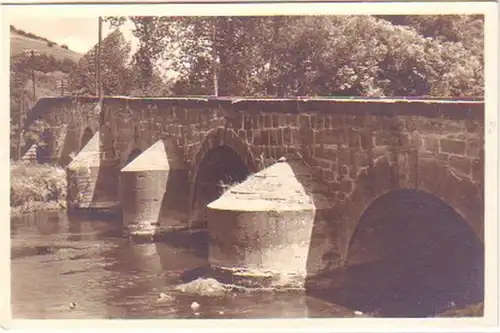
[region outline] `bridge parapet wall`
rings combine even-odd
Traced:
[[[316,162],[318,170],[325,170],[323,177],[328,180],[333,176],[327,169],[335,169],[335,165],[347,160],[345,150],[372,151],[374,157],[385,153],[389,147],[403,149],[408,147],[419,148],[422,157],[444,159],[472,177],[479,180],[478,170],[459,157],[480,158],[482,146],[482,130],[484,126],[484,107],[482,102],[367,99],[262,100],[248,99],[237,100],[221,99],[108,97],[104,99],[103,108],[108,114],[107,121],[114,139],[113,146],[124,161],[134,145],[148,147],[162,137],[173,137],[186,151],[186,158],[191,161],[210,131],[220,127],[229,129],[250,146],[255,156],[276,159],[282,156],[299,153],[304,157],[312,157]],[[99,99],[90,97],[83,98],[45,98],[40,100],[27,120],[27,125],[37,118],[43,118],[55,129],[70,127],[99,126],[99,115],[92,112]],[[362,163],[361,153],[356,155],[352,162]],[[346,169],[337,171],[342,174]]]

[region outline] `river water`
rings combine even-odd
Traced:
[[[200,232],[178,234],[170,242],[141,244],[130,242],[123,238],[118,223],[101,219],[78,216],[69,216],[64,212],[38,212],[11,220],[12,312],[15,319],[52,319],[163,318],[249,318],[308,317],[354,317],[354,311],[298,292],[242,292],[230,293],[221,297],[207,297],[188,295],[172,289],[186,281],[186,275],[206,263],[206,237]],[[200,303],[200,308],[194,312],[191,308],[192,302]],[[171,296],[165,301],[160,299],[161,292]]]
[[[430,258],[411,274],[404,273],[400,261],[395,265],[366,264],[350,267],[343,274],[345,284],[341,288],[320,292],[230,292],[218,297],[193,295],[176,291],[174,287],[198,278],[207,263],[207,237],[203,231],[179,232],[163,242],[151,243],[135,243],[123,238],[119,221],[71,214],[61,211],[32,213],[11,220],[11,283],[13,319],[64,319],[151,318],[262,318],[353,317],[357,309],[370,316],[397,317],[424,317],[433,316],[455,306],[461,307],[480,302],[483,296],[481,256],[470,251],[472,256],[453,251],[449,257],[436,261],[435,266]],[[445,267],[452,261],[459,263],[453,271]],[[196,311],[191,309],[193,301],[201,306]],[[446,272],[438,274],[440,266],[446,268]],[[468,268],[462,263],[477,262]],[[431,253],[431,258],[437,258],[438,251]],[[463,272],[467,273],[464,279],[457,279]],[[466,244],[465,249],[474,247]]]

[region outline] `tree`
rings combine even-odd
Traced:
[[[238,94],[249,95],[259,94],[263,79],[269,68],[266,55],[277,54],[272,52],[266,52],[278,39],[273,37],[266,25],[272,20],[270,18],[244,17],[184,17],[171,19],[166,22],[170,25],[169,46],[166,50],[166,57],[173,60],[172,66],[180,75],[179,82],[174,89],[186,90],[192,85],[194,93],[205,92],[210,95],[214,90],[214,83],[212,79],[215,73],[218,78],[218,92],[221,96]]]
[[[30,52],[26,53],[11,57],[10,66],[10,119],[11,129],[10,133],[11,147],[11,153],[12,157],[20,158],[22,153],[22,147],[29,148],[33,144],[37,143],[42,146],[47,144],[43,139],[42,134],[49,125],[43,120],[35,120],[28,128],[24,128],[24,124],[29,111],[36,101],[33,95],[26,86],[31,76],[31,69],[29,64],[31,57]],[[40,62],[34,64],[40,66]]]
[[[170,60],[170,66],[180,74],[173,88],[174,93],[191,94],[210,94],[215,88],[212,76],[218,77],[218,95],[286,96],[305,95],[402,96],[481,96],[483,92],[483,69],[481,43],[477,41],[482,23],[477,17],[473,19],[474,24],[473,32],[463,33],[458,28],[465,18],[452,16],[443,20],[428,21],[417,16],[411,26],[394,24],[384,19],[368,16],[296,16],[276,17],[175,17],[148,19],[135,20],[135,33],[140,39],[145,50],[151,50],[155,62],[160,56]],[[424,36],[426,27],[431,27],[434,21],[440,28],[439,37]],[[152,56],[140,49],[136,56],[141,60]],[[135,62],[148,70],[150,62]]]
[[[21,132],[23,123],[30,105],[34,103],[32,92],[29,91],[26,86],[31,74],[29,63],[31,57],[24,53],[22,53],[11,57],[10,62],[10,128],[11,126],[10,134],[11,146],[12,148],[11,155],[19,158],[21,153],[20,149],[22,142],[22,136]]]
[[[147,85],[144,85],[144,79],[143,75],[135,63],[131,63],[130,67],[131,75],[130,77],[131,87],[129,94],[133,96],[148,97],[159,97],[169,95],[171,94],[170,85],[169,83],[166,83],[157,69],[153,69],[152,73]]]
[[[280,96],[289,95],[417,96],[431,95],[444,97],[459,96],[481,96],[483,89],[483,66],[480,58],[460,42],[448,41],[424,37],[411,28],[393,25],[387,21],[368,16],[319,16],[321,17],[218,18],[219,35],[214,45],[218,48],[220,67],[220,81],[228,86],[228,94],[236,95],[249,93],[253,95],[272,94]],[[197,22],[183,20],[185,25],[176,38],[181,41],[181,63],[195,63],[203,58],[194,51],[207,45],[207,32],[196,25],[208,25],[205,18],[197,18]],[[205,57],[210,53],[206,48],[201,54]],[[183,78],[196,78],[191,73]],[[190,35],[181,31],[190,31]]]
[[[390,16],[379,16],[382,18],[397,25],[401,25],[413,28],[420,34],[425,37],[431,37],[446,42],[460,42],[469,50],[476,55],[482,56],[484,52],[484,15],[392,15]]]
[[[168,26],[164,24],[168,18],[153,16],[132,16],[127,18],[135,25],[132,34],[139,40],[138,50],[132,55],[132,64],[136,70],[135,75],[136,83],[140,85],[140,90],[144,93],[151,90],[150,88],[155,76],[155,67],[158,60],[163,53],[166,46],[166,38],[168,34]],[[121,26],[128,19],[124,17],[105,17],[104,21],[117,28]]]
[[[131,73],[128,67],[128,61],[130,53],[130,42],[127,43],[121,32],[117,29],[103,39],[101,47],[101,71],[103,86],[103,93],[109,95],[123,94],[128,94],[131,88],[131,80],[130,82]],[[70,90],[76,92],[83,94],[95,94],[96,90],[96,68],[95,64],[97,45],[96,45],[80,59],[76,69],[70,74],[68,79]]]

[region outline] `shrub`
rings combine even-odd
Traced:
[[[11,177],[10,206],[15,208],[19,208],[25,211],[32,211],[34,207],[39,207],[45,205],[52,205],[57,204],[58,208],[65,208],[66,204],[67,188],[67,182],[65,170],[59,167],[45,164],[41,165],[29,164],[21,162],[13,162],[11,165]]]
[[[69,50],[68,46],[64,44],[62,45],[61,46],[61,47],[67,50]]]
[[[76,63],[72,60],[68,58],[64,58],[63,60],[59,62],[59,70],[60,70],[64,73],[69,73],[75,69],[76,67]]]
[[[47,42],[48,47],[52,47],[56,44],[54,42],[48,41]]]

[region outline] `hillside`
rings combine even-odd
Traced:
[[[37,99],[46,96],[60,96],[62,93],[67,94],[67,90],[63,92],[60,85],[62,80],[67,78],[68,73],[72,71],[73,66],[76,66],[82,55],[78,53],[64,48],[44,38],[31,33],[18,30],[11,26],[10,35],[10,54],[11,60],[10,91],[11,97],[10,102],[11,124],[11,157],[15,158],[19,158],[19,129],[20,113],[23,114],[34,104],[32,88],[31,71],[32,66],[30,60],[23,60],[23,57],[18,57],[23,51],[31,49],[37,50],[41,54],[37,58],[35,65],[35,86]]]
[[[53,61],[61,62],[69,60],[76,64],[83,55],[64,48],[51,41],[28,32],[21,31],[11,26],[10,37],[11,57],[21,54],[23,51],[31,49],[37,50],[41,56],[51,57]],[[39,70],[40,67],[37,67],[35,78],[36,94],[38,98],[45,96],[58,96],[61,92],[60,85],[61,81],[67,74],[63,73],[60,69]],[[32,87],[31,74],[28,79],[23,86],[31,98]],[[24,71],[26,67],[21,67],[21,71]],[[56,64],[56,68],[62,68]]]
[[[18,33],[14,31],[10,31],[10,55],[14,56],[21,53],[25,50],[29,49],[33,49],[37,50],[42,54],[44,54],[48,56],[52,55],[55,59],[61,61],[65,59],[69,59],[77,63],[82,56],[83,55],[76,52],[62,48],[61,46],[55,44],[51,47],[48,46],[48,42],[46,41],[29,38]]]

